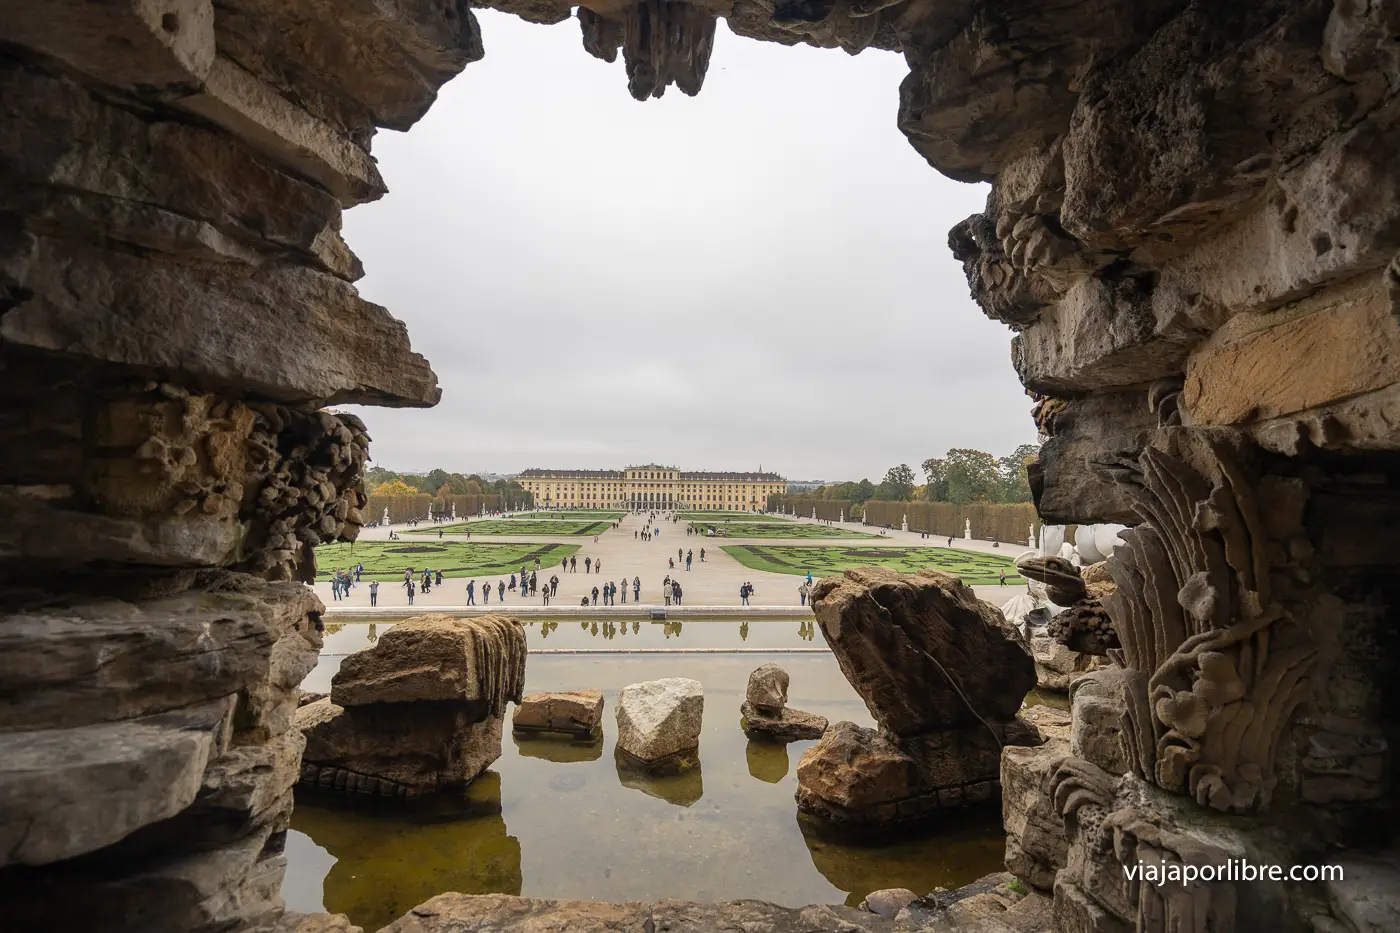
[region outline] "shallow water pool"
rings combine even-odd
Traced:
[[[372,931],[443,890],[613,901],[665,897],[710,901],[755,897],[791,906],[843,902],[855,905],[872,889],[904,886],[920,892],[963,884],[1002,867],[1004,838],[996,805],[931,830],[863,843],[835,838],[796,813],[796,763],[811,741],[778,746],[750,742],[739,728],[739,708],[750,671],[769,660],[783,665],[791,676],[790,705],[826,716],[872,726],[872,719],[829,653],[777,653],[768,654],[531,654],[527,664],[527,691],[602,688],[606,699],[603,739],[595,744],[505,736],[502,758],[461,797],[402,802],[299,792],[286,851],[289,865],[283,890],[289,909],[339,911]],[[705,686],[705,709],[698,771],[651,780],[620,766],[614,758],[616,696],[624,685],[643,680],[677,676],[695,678]],[[686,622],[681,638],[730,639],[720,631],[699,635],[709,621]],[[307,682],[307,689],[328,689],[332,659],[328,657]],[[797,634],[798,622],[753,622],[751,626],[783,626],[795,647],[814,644]],[[337,640],[346,628],[327,639],[327,653],[339,653]]]

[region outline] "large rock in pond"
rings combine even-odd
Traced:
[[[381,636],[375,646],[345,658],[332,680],[331,699],[338,706],[349,707],[381,703],[499,699],[499,705],[493,705],[493,715],[501,715],[505,698],[519,701],[523,684],[526,652],[523,631],[517,621],[495,613],[465,620],[442,614],[423,614],[396,624]]]
[[[843,672],[881,727],[896,735],[916,735],[930,730],[972,728],[981,719],[1007,721],[1015,716],[1026,694],[1036,685],[1034,663],[1012,627],[997,608],[976,598],[972,590],[952,575],[934,571],[907,574],[881,568],[849,570],[839,577],[823,578],[814,588],[812,601],[817,621]]]
[[[780,666],[774,663],[767,663],[754,670],[749,676],[746,692],[746,702],[761,713],[771,716],[779,713],[785,708],[790,681],[789,674]]]
[[[396,624],[371,648],[347,658],[332,682],[331,695],[298,708],[295,722],[306,738],[300,782],[324,789],[407,797],[460,787],[470,783],[500,756],[505,705],[521,699],[526,651],[524,631],[517,621],[496,614],[462,620],[443,615],[424,615]]]
[[[804,754],[798,768],[798,808],[836,823],[873,825],[934,819],[944,810],[988,802],[999,794],[999,759],[1003,746],[1034,746],[1042,742],[1036,727],[1016,717],[1024,697],[1035,685],[1035,667],[1031,655],[998,608],[977,599],[959,579],[939,572],[904,574],[882,569],[861,569],[819,582],[813,593],[814,612],[839,665],[879,725],[876,731],[841,722],[827,730],[820,741]]]
[[[774,714],[769,714],[754,707],[751,702],[747,701],[741,705],[742,728],[751,739],[775,742],[788,742],[820,738],[828,726],[828,719],[819,715],[787,707]]]
[[[623,689],[619,698],[616,716],[619,732],[616,747],[641,763],[658,764],[666,759],[695,752],[699,745],[704,702],[702,685],[697,681],[685,678],[668,678],[629,685]]]
[[[562,733],[579,736],[593,736],[599,733],[604,704],[603,693],[597,690],[534,693],[524,696],[515,710],[512,721],[513,729],[523,733]]]

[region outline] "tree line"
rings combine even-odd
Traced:
[[[372,467],[366,474],[366,488],[369,495],[390,497],[425,494],[441,498],[452,495],[499,494],[506,503],[531,506],[533,496],[514,480],[487,480],[476,474],[466,476],[436,468],[423,475],[403,474],[380,467]]]
[[[848,500],[860,505],[870,500],[893,501],[933,501],[960,504],[983,503],[1024,503],[1032,501],[1026,468],[1038,455],[1039,445],[1026,444],[1018,447],[1008,455],[1000,457],[974,449],[952,448],[943,457],[926,459],[922,464],[923,484],[908,463],[891,467],[879,483],[873,483],[868,479],[824,486],[807,494],[821,499]]]

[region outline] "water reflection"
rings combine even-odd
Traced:
[[[921,893],[930,890],[929,877],[940,877],[939,886],[950,888],[967,884],[987,873],[986,865],[996,865],[993,871],[1001,870],[1005,841],[998,807],[992,806],[954,813],[944,824],[919,831],[902,829],[880,836],[855,837],[837,832],[825,824],[800,813],[795,817],[815,869],[838,889],[849,892],[845,899],[847,906],[856,907],[872,889],[904,887]]]
[[[332,795],[310,795],[299,792],[290,828],[308,836],[336,860],[324,877],[320,899],[327,911],[347,914],[366,929],[379,929],[426,899],[443,892],[520,894],[522,888],[521,845],[508,831],[502,813],[500,776],[488,771],[462,795],[437,795],[410,802]]]
[[[660,677],[693,677],[705,690],[700,769],[662,779],[618,767],[611,728],[594,744],[547,737],[512,736],[492,770],[467,795],[472,800],[489,788],[486,813],[424,799],[422,807],[363,807],[368,803],[405,803],[299,794],[290,837],[284,895],[297,909],[347,911],[352,921],[370,931],[441,890],[518,892],[527,896],[620,901],[666,897],[704,901],[759,898],[790,906],[858,901],[873,889],[898,885],[921,891],[954,886],[1001,868],[1004,836],[995,806],[963,835],[934,832],[873,846],[811,837],[799,827],[794,802],[796,762],[812,742],[773,746],[750,742],[738,725],[749,672],[766,661],[778,662],[791,674],[790,704],[832,719],[874,724],[829,653],[532,654],[527,665],[525,691],[601,689],[611,714],[623,685]],[[689,620],[680,637],[686,642],[724,635],[737,645],[740,621]],[[795,638],[796,619],[782,622],[752,621],[748,644],[770,637]],[[662,624],[643,621],[626,641],[665,645]],[[567,621],[550,633],[548,640],[593,638]],[[331,637],[363,636],[367,626],[359,622]]]
[[[640,791],[650,796],[679,807],[689,808],[703,797],[702,769],[699,757],[673,761],[670,769],[673,773],[659,775],[652,773],[621,749],[615,749],[614,758],[618,781],[624,787]]]
[[[770,784],[778,784],[786,778],[789,770],[789,756],[787,743],[772,743],[749,739],[746,749],[746,759],[749,773],[752,777]]]
[[[558,763],[571,763],[595,761],[601,758],[604,744],[601,736],[590,740],[579,739],[562,735],[523,736],[512,731],[512,739],[519,754],[524,757],[538,759]]]

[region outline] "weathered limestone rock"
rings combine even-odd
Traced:
[[[1095,668],[1100,658],[1075,651],[1048,634],[1032,634],[1030,644],[1036,667],[1038,689],[1059,693],[1067,692],[1073,683],[1086,672]]]
[[[536,693],[525,695],[517,706],[512,719],[512,729],[525,733],[554,732],[585,736],[595,736],[600,734],[604,700],[602,692],[597,689],[567,692]]]
[[[786,705],[790,679],[788,673],[780,666],[774,663],[767,663],[754,670],[749,677],[746,690],[746,702],[761,713],[769,715],[780,713]]]
[[[818,622],[842,669],[879,724],[877,731],[837,722],[803,756],[798,768],[798,808],[839,823],[875,824],[934,819],[941,810],[986,802],[996,796],[1000,753],[1003,745],[1038,745],[1041,739],[1033,726],[1015,717],[1025,695],[1034,685],[1034,663],[1012,627],[995,607],[981,602],[956,578],[940,573],[901,574],[884,570],[851,570],[842,577],[823,579],[812,593]]]
[[[742,726],[749,738],[780,742],[787,742],[820,738],[828,726],[826,717],[790,708],[784,708],[775,715],[762,712],[747,701],[741,705]]]
[[[1070,754],[1070,743],[1061,735],[1048,735],[1045,743],[1037,747],[1008,747],[1002,753],[1000,769],[1002,817],[1006,833],[1006,868],[1026,884],[1047,891],[1053,890],[1056,873],[1066,865],[1068,841],[1063,820],[1050,794],[1050,785],[1056,765]],[[1050,730],[1040,728],[1043,735]]]
[[[717,14],[728,11],[722,4],[673,0],[637,0],[633,2],[614,2],[595,0],[590,7],[580,7],[578,15],[585,49],[594,56],[609,62],[615,61],[619,46],[623,52],[630,94],[639,101],[662,97],[666,87],[673,84],[690,97],[696,95],[703,84],[713,43]]]
[[[1104,668],[1084,674],[1071,686],[1072,722],[1070,737],[1070,752],[1074,757],[1086,760],[1112,775],[1124,773],[1129,767],[1122,734],[1122,720],[1125,713],[1124,690],[1128,688],[1129,676],[1121,668]]]
[[[425,614],[396,623],[373,646],[345,658],[332,680],[330,699],[337,706],[354,707],[376,704],[469,701],[489,702],[492,716],[503,717],[505,701],[521,702],[525,667],[525,641],[522,627],[516,620],[493,614],[463,620],[442,614]]]
[[[360,927],[353,925],[344,914],[306,914],[289,911],[284,914],[274,929],[274,933],[365,933]]]
[[[175,712],[82,727],[0,733],[0,801],[0,865],[41,865],[91,852],[121,840],[140,828],[174,816],[193,803],[208,765],[227,748],[232,725],[233,697],[225,697]]]
[[[618,730],[617,748],[643,763],[660,764],[666,759],[693,753],[698,749],[704,708],[703,688],[700,682],[685,678],[669,678],[629,685],[620,694],[616,715]]]
[[[866,895],[860,907],[885,919],[893,920],[898,912],[920,897],[914,891],[904,888],[891,888],[878,890]]]
[[[333,679],[330,697],[299,707],[295,725],[307,737],[300,780],[304,784],[324,789],[393,796],[411,796],[468,785],[500,756],[506,702],[522,700],[526,646],[523,628],[515,620],[494,614],[464,620],[432,613],[395,624],[374,646],[345,659]]]
[[[998,609],[980,601],[954,576],[932,571],[909,575],[882,569],[859,569],[818,582],[812,598],[817,621],[842,670],[879,724],[894,735],[916,735],[929,730],[969,728],[983,719],[1004,722],[1014,718],[1026,693],[1034,687],[1034,663]]]

